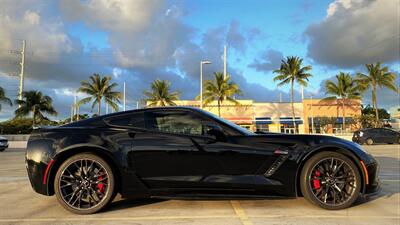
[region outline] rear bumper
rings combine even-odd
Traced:
[[[52,195],[49,193],[48,180],[49,174],[48,174],[51,164],[52,158],[54,154],[53,150],[47,145],[31,136],[29,140],[25,157],[25,163],[27,171],[28,176],[32,187],[35,192],[45,195]]]

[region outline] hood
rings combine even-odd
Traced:
[[[2,136],[0,136],[0,140],[6,140],[8,139]]]
[[[263,134],[255,135],[255,138],[265,139],[266,138],[272,142],[284,142],[293,144],[297,144],[306,145],[312,147],[312,146],[327,145],[332,145],[341,146],[349,148],[354,148],[361,149],[361,146],[351,141],[336,137],[332,136],[325,135],[305,134],[292,134],[272,133]]]

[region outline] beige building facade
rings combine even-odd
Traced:
[[[292,108],[290,102],[255,102],[252,100],[236,100],[241,104],[237,105],[229,102],[224,102],[220,107],[220,116],[250,130],[255,131],[290,133],[298,132],[296,133],[335,133],[342,132],[342,118],[343,108],[341,103],[335,100],[331,101],[327,101],[319,99],[305,99],[300,102],[294,102],[295,119],[294,121],[296,126],[294,126],[292,115]],[[347,101],[344,110],[347,124],[346,129],[347,132],[354,130],[356,126],[354,126],[355,118],[361,115],[361,102],[358,100]],[[183,106],[200,107],[200,102],[196,100],[180,100],[174,102],[179,106]],[[218,116],[218,106],[216,101],[202,108]]]

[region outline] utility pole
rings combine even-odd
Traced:
[[[123,111],[126,111],[126,84],[124,81],[123,86]]]
[[[71,105],[71,112],[70,123],[74,122],[73,121],[73,115],[74,107],[75,106]]]
[[[22,51],[20,52],[21,56],[21,60],[20,65],[21,67],[20,72],[20,76],[19,91],[18,100],[22,100],[22,96],[24,89],[24,73],[25,55],[26,41],[24,40],[22,40]],[[19,109],[21,106],[21,104],[19,104]]]
[[[139,109],[139,101],[136,101],[136,109]]]
[[[108,114],[108,106],[107,102],[105,102],[106,114]]]
[[[279,93],[279,102],[282,102],[282,93]]]

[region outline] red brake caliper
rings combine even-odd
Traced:
[[[315,189],[319,189],[321,187],[320,184],[320,180],[316,179],[320,176],[320,171],[318,170],[316,170],[315,174],[313,175],[315,175],[313,180],[313,184]]]
[[[104,176],[99,176],[98,179],[98,181],[100,181],[97,185],[98,191],[103,194],[104,194],[105,190],[105,185],[103,183],[99,183],[102,181],[103,177]]]

